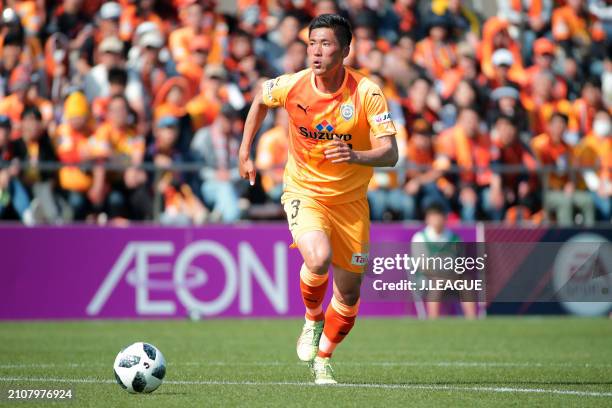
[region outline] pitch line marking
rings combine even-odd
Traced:
[[[462,387],[447,385],[391,384],[358,383],[340,383],[329,387],[352,388],[400,389],[405,390],[418,390],[462,392],[469,391],[474,392],[507,393],[528,393],[581,396],[602,397],[612,397],[612,392],[585,391],[556,389],[534,388],[490,387]],[[244,381],[219,381],[178,380],[174,381],[165,381],[166,384],[173,385],[204,385],[221,386],[225,385],[230,386],[317,386],[313,383],[297,382],[266,382]],[[115,384],[113,380],[87,378],[76,379],[60,378],[44,378],[0,377],[0,382],[42,382],[96,384]]]
[[[598,368],[607,368],[612,367],[612,364],[598,363],[551,363],[529,362],[478,362],[456,361],[439,361],[435,362],[419,361],[397,361],[393,362],[387,361],[373,362],[335,362],[339,366],[351,366],[412,367],[482,367],[486,368],[505,367],[539,367],[543,368],[550,367]],[[253,362],[198,361],[194,362],[179,362],[172,364],[178,366],[288,366],[295,366],[302,365],[304,363],[279,361]],[[75,368],[97,366],[106,366],[106,363],[98,362],[92,362],[88,363],[44,363],[32,364],[30,363],[0,364],[0,369],[53,368]]]

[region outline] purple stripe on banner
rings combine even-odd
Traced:
[[[208,226],[201,228],[175,228],[153,227],[109,228],[79,226],[27,228],[10,226],[0,228],[0,319],[139,318],[185,318],[191,314],[206,317],[266,317],[301,316],[304,312],[298,285],[301,257],[297,249],[289,249],[291,238],[285,224],[259,224],[240,226]],[[409,241],[418,228],[414,226],[392,225],[373,225],[370,242]],[[362,315],[413,315],[414,311],[411,304],[399,303],[363,302],[361,308]],[[475,241],[476,233],[472,226],[455,229],[466,242]]]

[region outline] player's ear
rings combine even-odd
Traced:
[[[349,45],[345,47],[344,46],[343,55],[343,59],[348,57],[350,53],[350,45]]]

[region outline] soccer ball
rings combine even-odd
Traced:
[[[166,372],[166,362],[161,352],[154,346],[148,343],[137,342],[125,348],[119,352],[114,362],[114,372],[115,378],[118,384],[129,393],[150,393],[157,389],[161,384]]]

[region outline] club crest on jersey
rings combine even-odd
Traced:
[[[351,104],[342,104],[340,108],[341,116],[346,120],[350,120],[354,115],[354,106]]]

